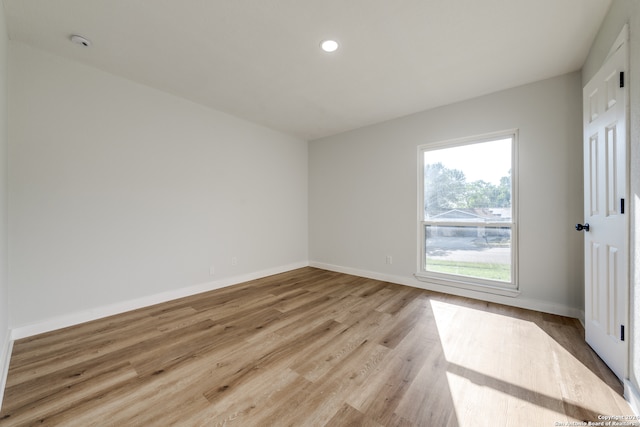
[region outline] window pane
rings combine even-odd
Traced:
[[[425,225],[426,252],[425,267],[426,271],[506,282],[511,282],[511,227],[449,226]]]
[[[428,151],[424,151],[424,219],[430,221],[449,220],[464,221],[512,221],[511,184],[512,138],[497,140]]]

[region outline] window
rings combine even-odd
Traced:
[[[420,213],[420,270],[416,276],[422,280],[509,295],[516,293],[517,285],[516,178],[516,131],[510,131],[497,134],[419,147],[421,180]]]

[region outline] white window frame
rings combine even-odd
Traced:
[[[497,132],[421,145],[418,148],[418,229],[418,264],[415,276],[418,280],[430,283],[513,297],[519,295],[518,268],[518,185],[518,129],[512,129]],[[447,148],[457,147],[507,138],[512,138],[511,161],[511,187],[512,217],[511,222],[459,222],[453,221],[447,222],[439,221],[435,224],[425,220],[424,208],[425,204],[424,195],[424,157],[425,152]],[[425,267],[426,255],[426,241],[425,230],[427,225],[450,226],[477,226],[511,228],[511,281],[507,282],[427,271]]]

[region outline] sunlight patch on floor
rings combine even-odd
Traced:
[[[561,323],[543,322],[546,332],[535,322],[526,319],[431,299],[431,307],[447,364],[447,380],[460,425],[489,425],[502,424],[503,420],[479,420],[470,418],[485,410],[491,413],[504,414],[509,420],[508,425],[528,425],[532,420],[522,420],[519,415],[523,408],[533,406],[538,418],[534,425],[553,425],[557,422],[596,420],[598,415],[607,415],[604,408],[623,407],[624,401],[622,397],[616,402],[616,395],[598,374],[599,367],[579,333],[567,330],[557,336],[575,336],[575,340],[559,343],[553,336],[555,330],[575,327]],[[585,364],[571,353],[588,355]],[[580,353],[575,351],[580,346]]]

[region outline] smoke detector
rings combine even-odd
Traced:
[[[79,45],[83,47],[90,47],[91,45],[91,41],[80,35],[74,34],[70,36],[70,40],[74,43]]]

